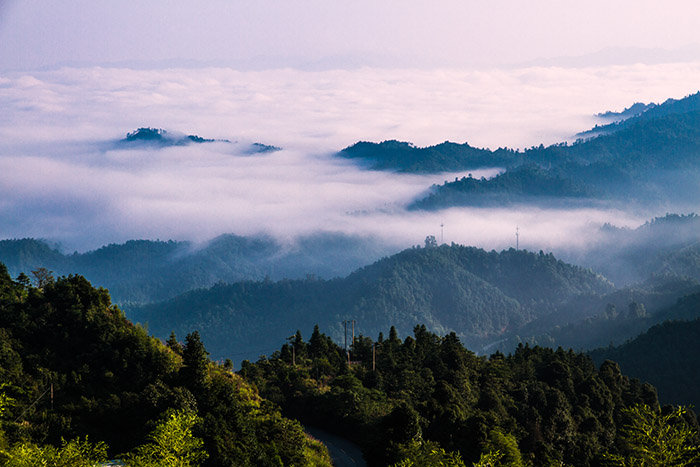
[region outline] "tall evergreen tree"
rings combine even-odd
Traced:
[[[185,343],[183,350],[183,366],[180,371],[184,385],[197,396],[201,396],[208,387],[210,382],[208,371],[209,361],[207,352],[202,342],[198,331],[194,331],[186,336]]]

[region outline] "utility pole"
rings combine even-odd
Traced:
[[[372,370],[375,371],[376,367],[376,341],[373,345],[372,350],[373,348],[372,363]]]
[[[351,349],[354,349],[355,339],[355,324],[356,322],[353,318],[352,323],[352,340]]]
[[[295,361],[295,347],[293,343],[292,347],[293,355],[293,364],[294,368],[296,366]]]
[[[347,358],[348,362],[348,366],[350,363],[350,354],[348,350],[347,339],[347,328],[348,320],[344,320],[343,322],[344,328],[344,340],[345,344],[344,345]]]
[[[341,323],[344,325],[344,348],[347,354],[347,320],[345,320]]]
[[[440,244],[443,244],[444,242],[444,223],[442,223],[440,224],[441,230]]]

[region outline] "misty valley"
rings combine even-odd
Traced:
[[[253,185],[256,171],[275,173],[280,186],[259,187],[265,227],[254,227],[254,218],[240,218],[241,229],[209,238],[204,229],[195,236],[158,240],[139,238],[94,246],[95,239],[80,234],[54,239],[30,235],[0,241],[0,458],[9,465],[22,465],[18,459],[64,459],[56,465],[105,465],[109,458],[135,465],[339,465],[338,454],[309,434],[319,429],[355,444],[367,465],[415,466],[700,465],[700,426],[693,408],[700,406],[700,215],[700,93],[655,104],[635,104],[623,111],[598,114],[599,125],[577,134],[573,141],[520,149],[487,149],[450,141],[422,148],[405,141],[358,142],[329,154],[307,156],[267,143],[214,138],[149,127],[138,128],[112,140],[91,141],[83,156],[91,171],[101,167],[119,175],[132,163],[150,180],[158,167],[177,178],[223,164],[239,164],[210,179],[212,193],[239,182],[241,194]],[[169,202],[184,206],[199,191],[193,182],[173,201],[155,197],[134,223],[168,216]],[[180,212],[182,224],[208,224],[195,204]],[[284,177],[308,164],[300,185]],[[286,212],[298,200],[301,214]],[[206,208],[217,213],[218,197]],[[334,204],[331,221],[322,215]]]

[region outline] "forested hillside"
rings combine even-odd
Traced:
[[[340,156],[361,161],[371,169],[410,172],[441,172],[493,167],[507,168],[505,172],[490,179],[464,177],[431,187],[429,191],[410,205],[412,209],[434,210],[463,205],[500,205],[514,203],[545,205],[553,203],[572,205],[584,203],[630,204],[664,206],[668,203],[690,203],[700,195],[697,182],[700,173],[700,92],[680,100],[670,100],[623,121],[593,130],[594,137],[579,140],[572,144],[564,143],[530,148],[523,152],[504,149],[494,151],[446,142],[436,146],[418,148],[406,142],[388,141],[380,143],[360,142],[341,151]]]
[[[343,340],[341,321],[354,318],[363,333],[377,333],[389,322],[395,322],[401,334],[409,334],[416,324],[425,323],[431,331],[443,333],[454,331],[473,348],[503,336],[540,317],[550,315],[577,297],[596,297],[612,291],[612,285],[603,278],[590,271],[563,263],[550,254],[511,250],[489,252],[476,248],[443,245],[438,247],[412,248],[363,268],[344,278],[327,281],[313,278],[291,281],[242,282],[193,291],[169,301],[127,309],[134,321],[145,323],[156,336],[167,336],[172,329],[181,334],[188,329],[198,329],[215,356],[243,355],[250,359],[269,352],[289,333],[289,323],[309,327],[317,323],[328,329],[334,339]]]
[[[596,246],[577,257],[572,258],[576,263],[587,265],[613,279],[618,288],[611,293],[572,302],[570,306],[559,309],[557,314],[537,319],[522,328],[517,334],[500,343],[497,348],[507,350],[524,341],[544,346],[571,348],[582,350],[621,344],[637,336],[652,326],[668,319],[681,319],[690,320],[700,317],[700,309],[684,307],[680,317],[674,304],[682,297],[700,292],[699,218],[696,214],[684,215],[668,214],[664,217],[656,218],[635,229],[618,228],[610,225],[603,226]]]
[[[700,91],[681,99],[668,99],[660,105],[652,104],[644,105],[646,104],[637,103],[620,113],[606,112],[597,116],[607,119],[611,118],[617,120],[606,125],[596,126],[592,129],[578,134],[581,136],[586,137],[612,133],[628,127],[638,121],[646,121],[665,116],[700,111]]]
[[[93,463],[81,464],[64,460],[59,465],[94,465],[94,460],[106,460],[107,455],[142,460],[134,465],[191,465],[183,460],[197,460],[196,465],[206,458],[207,465],[330,465],[324,446],[307,437],[298,423],[282,417],[277,409],[261,399],[254,388],[232,373],[230,364],[221,365],[211,362],[197,332],[188,333],[183,345],[172,336],[167,346],[127,320],[119,309],[112,305],[107,290],[94,288],[81,276],[47,279],[38,287],[31,287],[25,275],[13,281],[0,263],[0,458],[3,465],[54,465],[41,459],[63,455],[80,455],[84,451],[93,451]],[[62,440],[74,440],[57,453],[41,445],[61,446]]]
[[[677,304],[664,311],[664,317],[672,320],[655,325],[634,339],[618,347],[602,348],[589,353],[597,363],[609,359],[617,361],[624,373],[655,385],[658,389],[660,402],[678,404],[692,404],[696,407],[700,407],[700,335],[700,293],[680,299]]]
[[[619,345],[637,336],[652,326],[669,319],[668,309],[687,293],[700,292],[699,286],[683,282],[678,284],[668,283],[656,289],[645,290],[635,289],[624,289],[614,293],[584,301],[575,302],[561,312],[529,323],[517,332],[498,342],[490,350],[498,349],[508,352],[520,343],[525,342],[542,346],[572,348],[578,350],[588,350],[611,345]],[[685,319],[693,319],[700,316],[700,310],[689,310]]]
[[[666,429],[658,411],[655,388],[622,375],[616,363],[607,360],[597,368],[588,356],[570,351],[521,346],[511,355],[495,354],[488,358],[478,357],[463,347],[454,332],[443,337],[428,332],[424,326],[416,326],[412,335],[401,340],[393,326],[386,337],[380,334],[376,341],[366,336],[357,337],[351,347],[348,367],[344,350],[315,327],[307,343],[299,332],[272,357],[254,363],[244,362],[240,374],[258,387],[263,395],[279,403],[286,413],[310,424],[321,426],[352,439],[361,445],[370,465],[461,465],[501,466],[604,465],[615,456],[639,462],[640,457],[624,426],[641,422],[653,438]],[[657,450],[683,452],[683,459],[697,458],[700,448],[695,415],[688,411],[683,419],[666,410],[667,415],[676,428],[684,427],[693,435],[670,448],[658,446],[646,439],[637,447],[655,455]]]
[[[373,170],[390,170],[411,173],[430,173],[466,170],[487,167],[507,167],[519,163],[522,159],[522,153],[507,149],[501,149],[494,151],[472,147],[466,143],[461,144],[446,142],[433,146],[422,148],[414,146],[410,143],[392,140],[379,143],[365,142],[359,142],[340,151],[338,155],[342,157],[358,161]]]
[[[559,145],[546,148],[536,148],[526,151],[523,165],[490,179],[471,180],[467,177],[433,187],[425,198],[415,202],[412,207],[422,209],[436,209],[459,205],[482,205],[496,202],[549,203],[553,198],[571,202],[583,197],[597,201],[635,203],[642,205],[662,205],[669,202],[686,203],[698,196],[697,182],[700,165],[700,111],[683,114],[664,116],[651,120],[639,121],[614,133],[569,145]]]
[[[346,437],[360,444],[370,465],[435,465],[441,461],[457,466],[478,462],[482,465],[599,465],[606,458],[637,456],[639,451],[626,426],[632,422],[662,430],[669,423],[683,430],[682,444],[663,447],[664,454],[680,452],[683,459],[697,459],[700,448],[695,414],[680,408],[659,411],[655,387],[624,377],[616,363],[606,361],[597,369],[587,356],[569,351],[519,346],[513,354],[479,357],[466,349],[454,332],[441,337],[421,325],[414,326],[413,335],[401,339],[395,327],[375,341],[360,333],[349,342],[350,355],[315,326],[307,344],[298,330],[276,353],[255,363],[243,362],[238,376],[233,373],[230,360],[220,365],[209,360],[198,331],[188,333],[182,344],[172,334],[165,345],[131,322],[111,303],[108,291],[94,288],[82,276],[46,277],[34,288],[24,274],[13,280],[0,264],[0,459],[10,465],[93,465],[118,456],[130,465],[331,465],[326,449],[305,434],[299,422],[281,416],[277,403],[286,415]],[[399,264],[409,272],[412,264],[427,261],[434,266],[427,274],[439,274],[440,264],[452,256],[469,258],[464,267],[523,301],[542,293],[521,288],[503,270],[524,268],[549,285],[548,301],[561,300],[570,295],[607,288],[595,278],[572,280],[584,274],[548,256],[512,251],[497,254],[474,249],[445,247],[410,250],[357,272],[352,279],[361,287],[395,273]],[[696,296],[668,314],[680,318],[698,304]],[[270,284],[288,292],[288,281]],[[322,288],[322,281],[302,281]],[[259,340],[267,331],[253,332]]]
[[[163,129],[142,127],[130,132],[122,139],[117,142],[118,147],[125,148],[139,146],[164,147],[173,146],[182,146],[195,143],[197,144],[214,142],[217,140],[199,137],[198,135],[183,135],[173,134]]]
[[[417,200],[410,205],[409,209],[436,210],[452,206],[471,205],[502,205],[516,202],[523,203],[539,203],[543,201],[554,203],[563,200],[570,204],[597,196],[597,191],[586,182],[572,178],[564,169],[546,169],[536,164],[527,164],[512,169],[489,180],[473,178],[469,176],[431,188],[431,192],[424,198]]]

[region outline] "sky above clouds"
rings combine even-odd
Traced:
[[[203,241],[223,233],[249,234],[269,233],[283,239],[325,230],[375,236],[405,246],[419,243],[445,223],[445,240],[498,249],[512,244],[515,225],[520,226],[522,243],[532,249],[557,248],[594,239],[592,233],[604,222],[633,226],[662,213],[583,210],[454,209],[432,214],[407,213],[402,207],[432,185],[462,174],[410,176],[363,171],[332,156],[334,152],[359,140],[397,139],[425,146],[448,140],[484,147],[525,147],[571,140],[576,132],[593,127],[595,112],[623,109],[635,102],[659,102],[697,92],[700,81],[700,52],[696,2],[602,1],[583,2],[495,0],[491,2],[455,1],[239,1],[173,2],[0,0],[0,191],[0,238],[39,237],[57,241],[72,252],[138,237]],[[109,145],[129,132],[144,125],[234,142],[157,150],[122,150]],[[253,141],[283,147],[279,152],[251,157],[242,148]]]
[[[306,69],[351,68],[360,66],[409,67],[488,67],[591,54],[607,49],[606,60],[625,62],[639,53],[629,48],[648,49],[642,60],[665,60],[655,49],[672,50],[674,59],[700,59],[700,38],[696,29],[700,5],[692,0],[631,0],[571,2],[556,0],[496,0],[484,3],[471,0],[443,0],[435,3],[422,0],[355,0],[351,2],[330,2],[326,0],[209,0],[205,2],[110,0],[1,0],[0,11],[0,70],[24,70],[68,64],[124,63],[133,65],[182,64],[197,61],[248,69],[289,67]]]

